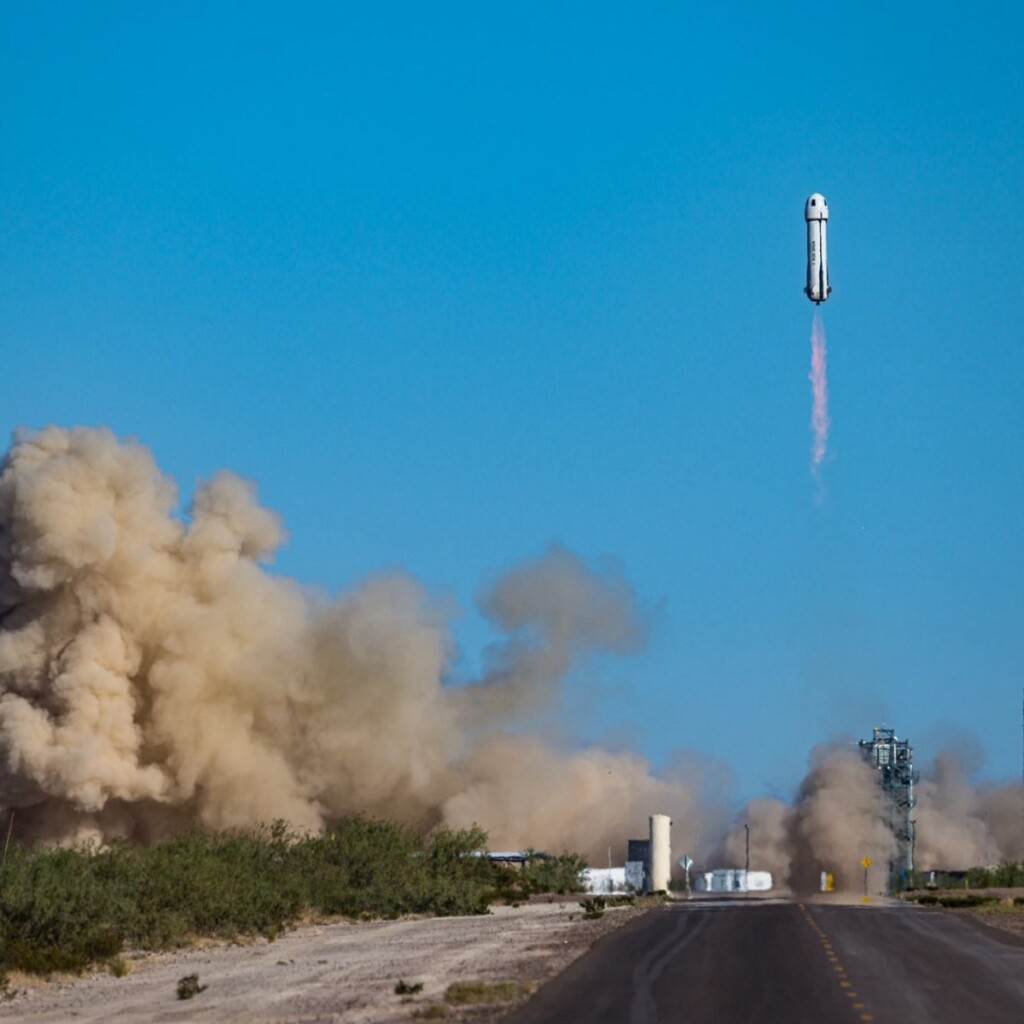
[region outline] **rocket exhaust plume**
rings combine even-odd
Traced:
[[[818,476],[827,453],[828,437],[831,423],[828,408],[827,357],[827,341],[823,323],[819,314],[815,312],[812,328],[811,341],[811,369],[809,377],[812,387],[813,402],[811,423],[813,438],[811,453],[811,471],[814,476]]]

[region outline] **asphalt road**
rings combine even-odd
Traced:
[[[884,1024],[1020,1024],[1024,1021],[1024,941],[945,912],[906,906],[867,907],[725,900],[672,905],[657,909],[608,936],[546,986],[508,1020],[508,1024],[656,1024],[755,1024],[820,1024],[870,1022]]]

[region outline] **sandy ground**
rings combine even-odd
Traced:
[[[984,925],[1008,932],[1024,939],[1024,908],[1018,907],[1009,907],[997,905],[992,907],[983,907],[972,909],[954,909],[945,911],[957,915],[968,917]]]
[[[12,976],[16,997],[0,1004],[0,1020],[16,1020],[28,1024],[123,1021],[140,1022],[230,1021],[323,1024],[340,1021],[364,1024],[412,1020],[432,1006],[440,1014],[446,987],[453,981],[483,980],[491,982],[513,980],[535,985],[549,979],[588,948],[598,937],[644,911],[640,908],[610,908],[600,920],[584,920],[577,900],[497,908],[488,916],[418,919],[369,923],[344,922],[306,926],[271,942],[262,940],[246,945],[227,945],[169,953],[128,955],[132,973],[119,979],[106,972],[40,983]],[[453,1021],[493,1019],[509,1006],[484,1009],[449,1009],[445,1018]],[[188,1001],[177,999],[178,980],[195,972],[207,989]],[[393,990],[398,980],[423,983],[423,991],[405,1003]]]
[[[966,896],[990,899],[999,901],[993,905],[971,908],[941,908],[947,913],[964,917],[987,926],[1024,938],[1024,906],[1014,905],[1014,899],[1024,899],[1024,888],[1013,888],[959,889],[937,890],[932,894],[955,899]]]

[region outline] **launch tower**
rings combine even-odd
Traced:
[[[890,862],[890,884],[893,892],[905,888],[914,869],[914,821],[911,814],[915,805],[914,786],[919,777],[913,766],[913,748],[908,740],[898,738],[892,728],[874,727],[872,740],[860,740],[858,745],[865,759],[877,772],[879,784],[887,797],[889,818],[888,823],[895,838],[895,852]]]

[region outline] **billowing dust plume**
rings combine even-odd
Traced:
[[[917,788],[918,805],[914,813],[916,823],[916,863],[922,869],[959,869],[972,866],[989,866],[1009,861],[1024,861],[1024,787],[1017,783],[975,785],[971,783],[959,752],[948,750],[940,753]]]
[[[896,852],[888,821],[891,811],[873,768],[862,759],[855,745],[830,744],[813,750],[810,769],[791,804],[773,798],[750,801],[727,832],[719,857],[726,866],[743,867],[745,856],[744,823],[751,826],[751,869],[771,870],[776,884],[801,892],[816,890],[822,870],[834,874],[837,888],[858,891],[864,880],[860,860],[867,855],[875,863],[876,881],[886,877],[890,857]],[[1024,788],[1017,784],[972,786],[957,756],[947,752],[940,755],[916,788],[915,827],[915,865],[918,870],[940,869],[953,870],[1024,860]]]
[[[816,310],[813,320],[811,338],[811,367],[809,378],[812,388],[812,408],[811,427],[812,431],[811,470],[813,475],[817,476],[826,457],[829,434],[831,424],[828,405],[827,358],[827,341],[823,321]]]
[[[559,546],[496,580],[480,597],[481,608],[504,638],[487,652],[484,677],[461,686],[448,685],[452,646],[443,614],[414,580],[400,574],[374,578],[332,602],[262,568],[283,539],[278,518],[257,503],[252,485],[224,472],[198,489],[186,518],[176,514],[177,493],[143,446],[120,442],[107,430],[51,428],[17,435],[0,471],[0,809],[17,809],[19,836],[63,840],[122,836],[149,840],[194,823],[220,828],[284,818],[299,829],[313,829],[351,812],[385,816],[421,827],[480,824],[490,832],[492,847],[576,848],[603,861],[608,843],[618,850],[627,834],[645,835],[647,814],[657,809],[675,816],[679,844],[698,826],[699,802],[692,786],[654,776],[642,759],[593,749],[570,754],[508,729],[543,711],[564,676],[594,652],[627,652],[643,638],[631,587],[614,567],[589,565]]]
[[[751,825],[751,868],[771,871],[776,885],[803,892],[816,890],[821,870],[834,873],[839,888],[853,888],[857,879],[857,866],[862,857],[870,856],[875,863],[886,864],[893,849],[893,836],[885,822],[884,797],[873,772],[855,750],[832,744],[813,749],[810,768],[792,805],[773,799],[756,800],[747,806],[725,837],[724,855],[732,866],[744,866],[744,822]]]

